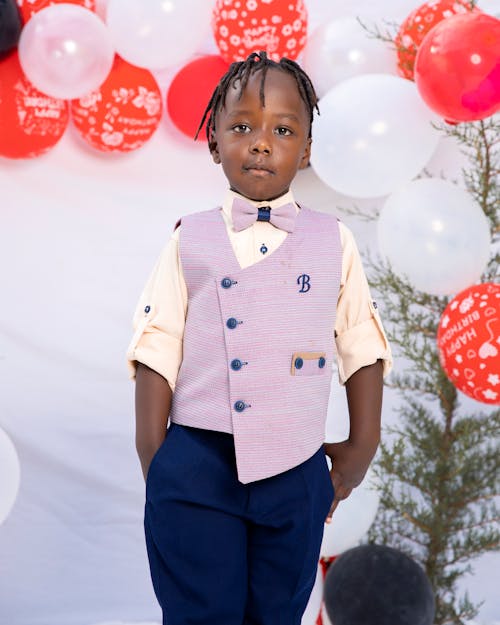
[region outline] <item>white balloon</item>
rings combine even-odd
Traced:
[[[0,524],[7,518],[15,502],[19,488],[20,478],[20,466],[18,456],[14,445],[5,431],[0,428]]]
[[[336,556],[350,548],[358,545],[360,541],[365,535],[374,521],[377,511],[380,497],[375,485],[373,472],[369,469],[362,483],[354,489],[348,498],[340,502],[333,514],[331,523],[325,525],[324,535],[321,547],[321,557],[327,557]]]
[[[115,54],[107,28],[96,14],[80,6],[63,3],[46,7],[31,17],[21,32],[19,43],[19,59],[24,72],[28,78],[40,91],[55,98],[68,99],[78,98],[101,86],[111,70]]]
[[[106,19],[116,51],[126,60],[135,65],[153,70],[158,70],[170,67],[188,59],[196,51],[210,32],[210,19],[213,8],[212,3],[202,0],[110,0],[107,8]]]
[[[488,262],[490,245],[490,232],[488,222],[481,208],[465,190],[441,179],[425,178],[408,183],[388,198],[383,207],[377,224],[379,248],[398,274],[405,275],[417,289],[436,295],[448,295],[457,292],[478,281]]]
[[[320,116],[314,121],[311,163],[318,176],[328,185],[347,196],[363,198],[384,196],[416,176],[428,162],[440,139],[439,132],[431,125],[431,121],[438,121],[437,117],[422,101],[413,82],[388,74],[367,74],[344,81],[329,91],[319,102]]]
[[[304,52],[303,63],[305,69],[311,78],[318,96],[321,97],[336,84],[358,75],[373,73],[397,74],[397,62],[395,50],[389,48],[386,43],[369,36],[357,19],[350,17],[329,21],[316,29],[308,39]]]
[[[307,7],[310,26],[314,27],[336,18],[345,17],[349,17],[353,15],[361,15],[371,17],[375,20],[380,19],[381,14],[388,23],[393,22],[399,23],[412,11],[419,5],[413,0],[384,0],[383,4],[369,0],[355,0],[355,2],[336,2],[324,0],[307,0]],[[487,12],[486,3],[496,2],[499,0],[481,0],[481,9]]]
[[[321,565],[318,565],[317,573],[315,581],[308,604],[307,605],[301,621],[301,625],[316,625],[317,620],[322,606],[324,583],[322,569]]]

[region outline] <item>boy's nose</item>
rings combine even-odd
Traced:
[[[272,154],[272,149],[271,142],[263,135],[259,135],[250,145],[250,152],[255,154],[257,153]]]

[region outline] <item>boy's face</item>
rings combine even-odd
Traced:
[[[261,106],[259,94],[261,82],[261,70],[252,74],[240,98],[238,83],[235,89],[229,88],[224,107],[216,113],[213,155],[214,163],[221,163],[231,189],[250,199],[257,200],[271,200],[287,192],[297,171],[306,167],[309,161],[311,141],[309,137],[309,115],[306,105],[300,96],[295,78],[286,72],[273,68],[266,73],[264,97],[265,107]]]

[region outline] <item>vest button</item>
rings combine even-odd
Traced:
[[[242,366],[242,362],[238,359],[233,359],[231,362],[231,368],[236,371],[240,370]]]
[[[234,407],[237,412],[241,412],[245,410],[245,404],[243,401],[239,400],[240,401],[235,402]]]
[[[149,313],[151,309],[152,308],[148,305],[144,308],[144,312],[147,313]]]
[[[238,324],[238,322],[236,318],[232,317],[226,321],[226,326],[230,329],[235,329]]]
[[[323,368],[325,366],[326,362],[325,358],[324,357],[320,357],[318,361],[318,364],[319,368]]]
[[[226,277],[221,280],[221,286],[226,289],[230,288],[232,286],[232,282],[231,279]]]
[[[295,359],[295,368],[297,369],[301,369],[303,365],[303,359],[299,357]]]

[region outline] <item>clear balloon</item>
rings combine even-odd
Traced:
[[[23,70],[31,82],[42,92],[55,98],[70,99],[80,97],[97,88],[104,82],[112,67],[114,56],[113,46],[104,23],[92,12],[82,7],[71,4],[59,4],[48,7],[33,15],[22,31],[19,43],[19,57]]]
[[[399,77],[383,74],[368,74],[349,79],[332,88],[320,101],[319,106],[321,114],[314,122],[311,164],[319,177],[335,190],[348,196],[363,198],[384,196],[415,177],[428,162],[439,141],[439,134],[430,121],[438,121],[438,117],[428,109],[422,101],[413,83]]]
[[[323,539],[321,547],[321,557],[328,557],[335,556],[357,545],[367,532],[375,519],[380,498],[375,486],[373,471],[369,469],[362,483],[352,491],[351,495],[340,503],[333,514],[331,524],[325,524]]]
[[[321,97],[335,85],[349,78],[363,74],[376,73],[396,74],[396,54],[385,43],[369,36],[356,18],[347,17],[328,22],[315,30],[309,38],[304,51],[303,64],[306,71],[311,78],[318,96]]]
[[[467,192],[456,186],[440,179],[421,179],[409,183],[390,196],[383,207],[378,222],[378,239],[380,251],[390,261],[396,273],[406,276],[417,289],[436,295],[446,295],[454,293],[478,281],[489,259],[490,234],[488,222],[482,210]]]
[[[0,428],[0,524],[7,518],[13,506],[17,496],[20,480],[20,466],[18,456],[15,447],[10,438],[5,431]]]
[[[119,55],[132,64],[153,70],[157,70],[170,67],[186,60],[199,48],[210,32],[210,19],[212,11],[212,3],[202,0],[118,0],[110,0],[107,7],[106,20],[115,48]]]

